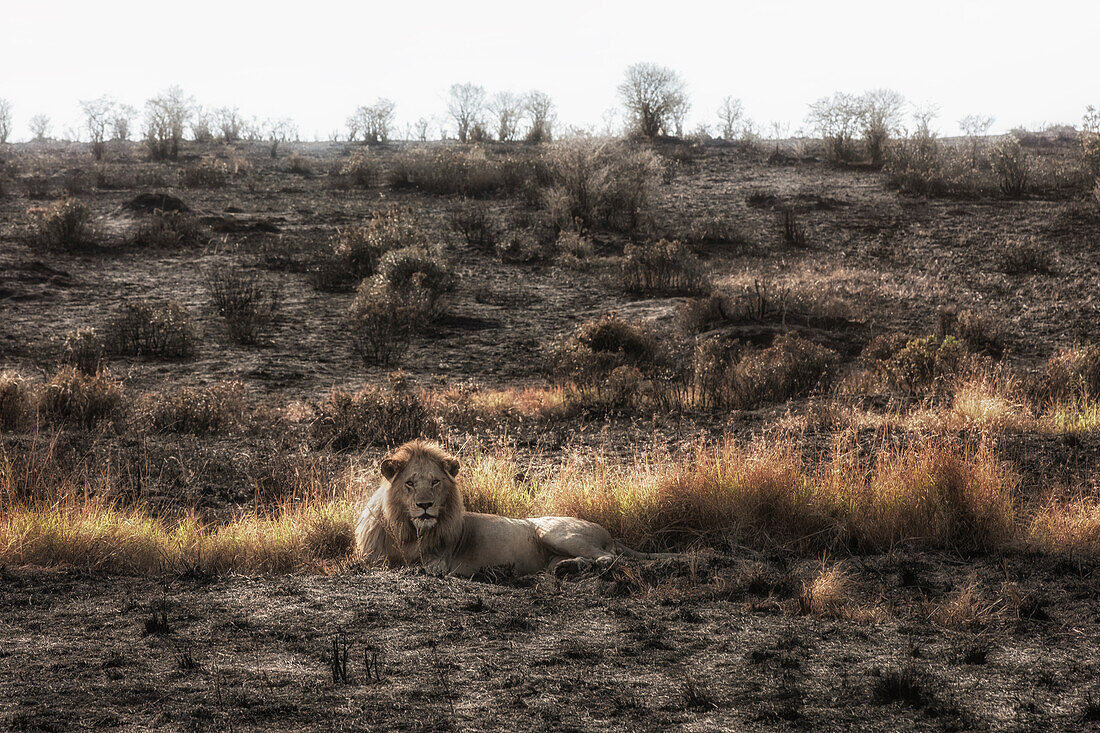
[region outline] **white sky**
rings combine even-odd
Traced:
[[[968,113],[993,114],[997,120],[994,131],[1059,122],[1077,124],[1087,104],[1100,104],[1100,3],[1095,0],[904,2],[882,0],[718,2],[487,1],[295,2],[179,1],[60,2],[0,0],[0,95],[13,103],[14,139],[28,138],[27,119],[40,112],[51,116],[55,137],[80,124],[78,101],[108,93],[139,108],[145,99],[176,83],[205,107],[236,106],[247,116],[294,118],[304,139],[342,129],[353,108],[385,95],[396,102],[399,126],[423,116],[443,118],[448,85],[472,80],[491,91],[543,89],[556,100],[561,124],[602,128],[604,114],[617,104],[615,89],[629,63],[651,61],[672,67],[685,78],[693,104],[687,127],[716,122],[715,109],[726,94],[741,98],[746,112],[766,133],[771,120],[789,121],[791,133],[803,126],[807,103],[838,90],[855,93],[890,86],[914,102],[936,101],[942,110],[936,125],[943,134],[956,134],[956,120]]]

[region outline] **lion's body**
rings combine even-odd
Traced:
[[[382,464],[383,480],[360,516],[356,532],[356,549],[362,558],[395,566],[419,564],[440,572],[469,576],[490,568],[507,568],[517,575],[529,575],[545,569],[555,570],[562,562],[594,561],[603,564],[613,561],[617,552],[635,553],[614,540],[603,526],[571,517],[510,518],[497,515],[465,512],[455,478],[458,468],[457,461],[432,444],[415,441],[403,446]]]

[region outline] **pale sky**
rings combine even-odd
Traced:
[[[335,2],[150,2],[57,2],[0,0],[0,97],[13,103],[14,139],[28,138],[27,119],[40,112],[52,117],[54,137],[80,125],[79,100],[110,94],[141,109],[145,99],[176,83],[206,107],[237,106],[246,117],[293,117],[303,139],[329,137],[356,107],[382,96],[394,100],[399,127],[422,116],[444,118],[447,90],[452,83],[472,81],[492,91],[540,89],[553,95],[561,124],[602,129],[607,111],[618,106],[616,88],[629,64],[647,60],[674,68],[685,79],[692,102],[688,131],[702,121],[713,126],[720,99],[732,94],[765,134],[773,120],[789,123],[791,134],[803,126],[808,103],[836,91],[855,93],[882,86],[895,89],[914,102],[936,102],[942,111],[935,125],[943,135],[957,133],[957,120],[970,112],[996,116],[995,132],[1050,123],[1078,124],[1086,104],[1100,105],[1100,2],[1053,0],[1026,3],[963,0],[895,3],[884,0],[720,2],[477,1]]]

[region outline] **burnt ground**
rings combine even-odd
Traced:
[[[29,730],[117,727],[159,729],[612,729],[1079,729],[1100,719],[1096,561],[1021,555],[973,558],[931,553],[827,558],[848,573],[848,602],[823,613],[803,613],[798,596],[823,561],[783,552],[761,557],[749,552],[732,561],[623,566],[604,576],[490,583],[348,568],[330,575],[193,578],[125,578],[70,570],[0,568],[0,727]],[[671,329],[678,298],[629,298],[613,282],[623,235],[595,232],[595,258],[582,270],[551,263],[507,264],[470,248],[445,227],[447,212],[462,200],[389,190],[383,183],[362,191],[333,189],[325,170],[351,152],[346,143],[287,146],[311,161],[313,175],[297,175],[256,145],[191,149],[179,166],[146,164],[139,146],[110,147],[104,173],[126,182],[113,189],[84,186],[75,196],[94,209],[102,246],[79,252],[33,250],[20,237],[26,209],[59,197],[72,171],[96,172],[85,146],[11,146],[6,155],[19,172],[0,197],[0,370],[14,368],[36,378],[53,374],[66,331],[103,324],[128,297],[172,298],[189,307],[201,331],[197,356],[183,361],[112,359],[110,372],[135,400],[182,385],[239,379],[271,419],[215,436],[184,436],[151,431],[137,416],[95,432],[58,430],[56,460],[108,465],[136,487],[128,500],[225,512],[248,505],[264,482],[301,463],[370,469],[382,446],[337,455],[309,439],[309,409],[333,388],[385,383],[391,367],[366,366],[351,350],[344,319],[353,294],[321,292],[310,283],[309,269],[336,230],[392,203],[412,204],[445,247],[460,277],[448,317],[417,338],[400,367],[420,386],[544,384],[543,346],[579,323],[614,310]],[[806,291],[841,302],[843,317],[832,339],[859,344],[882,332],[932,333],[941,308],[974,309],[998,325],[1005,337],[1004,365],[1032,372],[1061,347],[1100,338],[1100,216],[1093,205],[1063,197],[936,199],[900,196],[873,170],[836,168],[811,160],[772,166],[766,152],[712,147],[665,153],[677,163],[652,212],[658,231],[673,235],[701,219],[719,218],[738,236],[694,246],[718,284],[736,290],[761,282],[773,292]],[[450,427],[444,434],[456,447],[504,442],[549,465],[578,447],[629,457],[639,447],[666,449],[759,432],[809,408],[806,399],[757,410],[676,415],[578,415],[545,423]],[[1023,476],[1021,491],[1035,496],[1055,485],[1097,492],[1098,436],[1000,435],[995,449]],[[229,265],[264,274],[281,289],[281,321],[259,346],[238,346],[212,312],[203,282],[209,272]],[[121,235],[134,221],[126,202],[160,189],[182,198],[207,229],[206,244],[180,249],[128,246]],[[177,169],[213,156],[242,158],[250,165],[218,190],[176,186]],[[1034,241],[1050,260],[1050,274],[1007,274],[997,266],[997,248],[1009,237]],[[330,644],[341,630],[349,643],[348,681],[333,682]],[[792,208],[807,233],[807,247],[785,245],[778,216]],[[500,195],[482,201],[502,222],[525,213],[518,199]],[[17,456],[35,437],[4,434],[5,448]],[[31,177],[47,178],[47,200],[26,196]],[[368,678],[363,652],[376,651],[380,682]],[[819,448],[832,436],[810,429],[804,437]],[[963,614],[954,602],[967,587],[973,591]],[[890,396],[860,395],[873,409]]]
[[[509,584],[432,577],[413,571],[348,571],[333,575],[156,579],[91,576],[74,571],[4,571],[1,589],[0,668],[4,682],[0,722],[13,730],[65,730],[112,727],[166,730],[360,729],[373,730],[706,730],[726,729],[887,730],[1071,730],[1096,726],[1100,643],[1097,565],[1020,556],[971,561],[925,553],[852,558],[842,564],[849,578],[850,605],[830,615],[802,615],[797,594],[821,561],[772,559],[628,564],[598,575],[558,579],[545,575]],[[973,616],[946,619],[941,610],[963,587],[974,590]],[[332,670],[333,640],[340,660],[347,648],[346,678]]]

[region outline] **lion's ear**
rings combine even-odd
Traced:
[[[451,477],[455,477],[458,475],[460,468],[460,463],[458,459],[453,457],[448,457],[443,460],[442,465],[444,469]]]
[[[400,461],[391,457],[389,457],[381,461],[380,470],[384,478],[388,481],[390,481],[402,470],[403,466]]]

